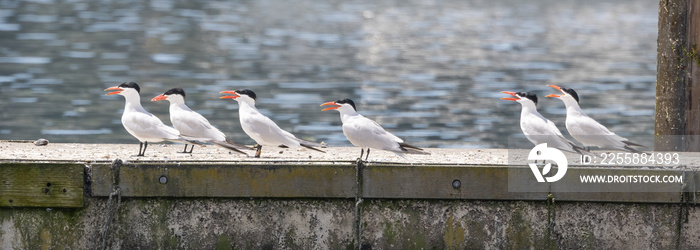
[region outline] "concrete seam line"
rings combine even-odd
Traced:
[[[549,249],[553,248],[552,244],[556,244],[555,240],[556,238],[556,212],[555,199],[554,195],[550,192],[547,197],[546,203],[547,205],[547,220],[548,218],[547,228],[548,240],[546,244]]]
[[[118,210],[121,204],[121,191],[119,185],[119,173],[122,162],[120,159],[115,159],[111,165],[110,169],[112,180],[112,191],[109,196],[105,209],[106,213],[105,218],[101,231],[101,249],[107,249],[107,240],[112,222],[116,219]],[[116,196],[116,206],[114,206],[114,196]]]
[[[356,163],[356,185],[355,204],[354,211],[355,219],[354,223],[355,239],[357,243],[356,248],[358,250],[362,248],[362,221],[361,217],[362,213],[362,207],[363,201],[362,197],[363,189],[363,172],[362,170],[364,166],[364,162],[359,157]]]
[[[681,249],[682,228],[682,224],[687,222],[687,216],[684,216],[687,211],[687,206],[690,201],[689,189],[688,191],[686,184],[682,184],[680,195],[680,201],[678,207],[678,211],[676,232],[676,249]],[[685,166],[680,166],[682,167],[678,169],[682,176],[686,176]]]

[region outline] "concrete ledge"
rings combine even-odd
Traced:
[[[615,169],[615,173],[623,175],[682,175],[686,181],[685,186],[676,184],[672,190],[663,190],[639,192],[641,190],[613,190],[609,187],[587,192],[573,192],[559,191],[554,184],[546,184],[535,192],[525,192],[508,186],[517,181],[535,181],[531,170],[523,166],[488,166],[403,164],[337,162],[299,161],[295,162],[208,162],[157,163],[153,162],[108,164],[103,163],[87,164],[19,163],[0,163],[0,169],[5,176],[5,189],[0,189],[0,194],[13,199],[15,203],[7,204],[8,198],[3,198],[0,206],[80,207],[82,203],[83,183],[87,183],[86,190],[94,197],[109,197],[118,186],[121,197],[222,197],[293,198],[356,198],[360,189],[360,197],[366,199],[450,199],[543,201],[553,198],[559,201],[669,203],[694,202],[694,196],[688,195],[686,199],[682,198],[684,194],[698,192],[691,187],[700,187],[696,182],[700,178],[697,172],[660,169]],[[10,181],[28,173],[37,173],[43,180],[31,181],[31,185],[11,188]],[[605,173],[611,169],[571,167],[566,174],[573,176],[581,174]],[[50,190],[66,188],[67,192],[36,192],[40,197],[30,192],[23,198],[21,193],[9,193],[13,190],[29,190],[42,191],[49,182],[54,185]],[[82,170],[86,165],[89,175],[85,177]],[[35,184],[43,187],[30,188]],[[51,196],[52,202],[44,201]],[[524,178],[513,179],[513,175]],[[67,172],[64,168],[73,169]]]
[[[536,200],[543,201],[547,199],[548,192],[533,193],[519,192],[508,192],[508,166],[499,166],[495,165],[487,166],[473,165],[475,166],[452,165],[380,164],[369,164],[363,171],[363,198],[405,199],[476,199],[499,200]]]
[[[293,198],[299,197],[312,198],[350,198],[355,196],[355,177],[354,166],[350,164],[292,164],[232,163],[226,164],[203,164],[199,163],[161,164],[153,163],[123,164],[118,170],[119,181],[116,185],[121,188],[121,196],[126,197],[260,197]],[[112,175],[114,174],[107,164],[92,164],[93,182],[93,196],[109,196],[113,188]]]
[[[119,186],[124,197],[254,197],[277,198],[354,198],[358,189],[362,190],[360,197],[367,199],[446,199],[499,200],[543,201],[553,198],[560,201],[667,203],[695,202],[694,198],[690,200],[682,198],[684,194],[698,192],[691,187],[700,187],[697,182],[700,177],[697,172],[662,169],[614,169],[616,174],[627,175],[682,175],[686,181],[685,185],[674,185],[672,190],[617,190],[607,187],[587,192],[574,192],[560,191],[552,186],[539,192],[525,192],[509,187],[514,176],[526,176],[525,180],[535,181],[529,167],[517,166],[446,165],[363,163],[358,176],[358,163],[348,162],[311,162],[299,161],[294,163],[286,162],[265,163],[261,162],[201,163],[129,163],[122,165],[117,174],[120,178]],[[93,164],[92,168],[93,178],[93,196],[108,196],[112,191],[110,164]],[[568,172],[572,179],[581,174],[608,173],[613,169],[571,167]],[[166,178],[166,183],[160,183],[162,178]]]

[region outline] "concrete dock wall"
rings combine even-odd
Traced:
[[[144,157],[130,157],[134,145],[113,145],[53,144],[43,147],[21,144],[0,143],[0,201],[0,249],[463,249],[467,248],[528,249],[700,249],[700,211],[696,205],[700,154],[681,152],[681,165],[668,167],[620,167],[621,174],[660,173],[682,175],[687,183],[669,192],[509,192],[508,172],[520,168],[529,171],[526,166],[508,166],[508,150],[428,149],[433,157],[401,159],[405,162],[356,162],[354,148],[329,148],[327,154],[307,151],[283,150],[259,159],[240,157],[212,147],[202,148],[195,154],[173,154],[180,145],[157,146]],[[566,176],[606,170],[595,166],[570,166]],[[381,151],[372,158],[395,159]],[[115,155],[125,160],[111,160]]]
[[[85,173],[79,179],[84,189],[62,188],[73,185],[70,181],[56,182],[47,188],[46,176],[4,179],[0,199],[15,199],[0,208],[0,249],[324,249],[403,249],[532,248],[687,249],[700,247],[700,212],[694,204],[693,192],[637,194],[612,193],[596,201],[591,193],[563,193],[560,200],[555,193],[533,194],[507,192],[507,166],[448,166],[385,164],[342,162],[327,163],[311,162],[244,163],[130,162],[115,161],[111,163],[78,163],[8,162],[0,164],[1,169],[13,169],[18,177],[34,168],[83,168]],[[35,202],[22,205],[17,195],[44,197],[47,207]],[[28,182],[25,192],[17,194],[6,190],[16,183],[15,179]],[[462,180],[463,186],[456,188],[450,185],[453,180]],[[79,202],[75,202],[75,189],[83,193]],[[66,199],[71,203],[56,202]]]
[[[700,213],[695,206],[683,207],[678,204],[643,204],[578,202],[549,205],[545,202],[450,200],[368,200],[362,206],[362,243],[358,244],[353,233],[354,201],[346,199],[264,199],[211,198],[191,199],[156,198],[123,198],[113,221],[105,222],[112,205],[104,198],[89,198],[81,209],[0,208],[0,249],[276,249],[351,249],[359,247],[377,249],[415,249],[514,248],[635,249],[697,249],[700,244],[698,228]]]

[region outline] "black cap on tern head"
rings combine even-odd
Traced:
[[[517,92],[516,94],[522,98],[526,98],[532,101],[536,104],[537,104],[538,100],[537,95],[531,92]]]
[[[140,93],[140,89],[139,85],[135,82],[125,82],[121,84],[117,87],[124,88],[131,88],[135,89],[138,93]]]
[[[561,90],[572,96],[577,102],[578,104],[579,102],[579,98],[577,94],[573,89],[569,88],[561,87]]]
[[[172,88],[164,93],[165,96],[169,95],[178,94],[184,97],[187,96],[182,88]]]
[[[350,99],[345,98],[347,99],[338,100],[334,103],[341,104],[346,104],[346,103],[351,105],[353,108],[353,109],[357,110],[354,102]]]
[[[235,92],[239,94],[239,95],[244,94],[248,96],[254,100],[256,100],[256,95],[252,90],[246,89],[242,89],[244,90],[235,90]]]

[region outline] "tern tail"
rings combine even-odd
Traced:
[[[647,148],[643,145],[642,145],[628,141],[623,141],[623,143],[624,143],[628,146],[633,146]]]
[[[428,152],[426,152],[422,149],[405,143],[399,143],[399,145],[402,151],[405,151],[402,153],[415,154],[419,154],[430,155],[430,153]]]
[[[304,140],[296,138],[297,141],[299,141],[300,145],[303,147],[314,150],[320,152],[325,153],[325,151],[315,148],[317,147],[326,148],[327,146],[323,143],[317,143]]]
[[[247,155],[249,155],[241,150],[254,150],[244,145],[233,142],[228,140],[224,141],[215,141],[211,140],[213,141],[208,141],[218,146],[234,151],[241,154]]]
[[[635,153],[642,154],[646,153],[645,152],[632,148],[627,145],[623,147],[624,150],[629,151]]]

